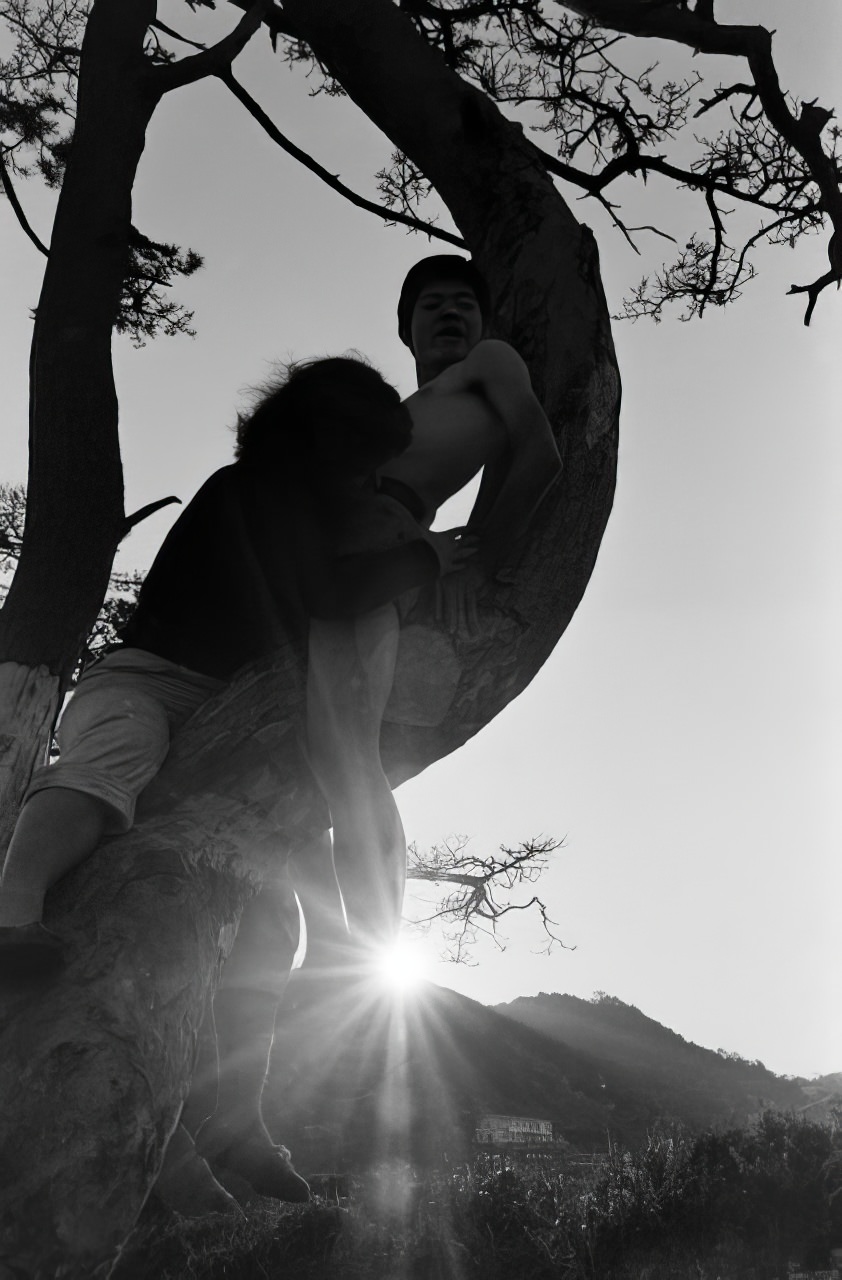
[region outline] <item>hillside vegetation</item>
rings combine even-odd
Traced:
[[[842,1107],[836,1105],[841,1077],[809,1082],[779,1078],[759,1064],[700,1048],[616,999],[542,995],[493,1009],[429,984],[412,997],[353,1000],[338,989],[332,1007],[296,1002],[280,1023],[263,1112],[276,1137],[288,1143],[317,1195],[303,1208],[252,1199],[241,1221],[212,1217],[188,1223],[151,1200],[112,1280],[515,1280],[782,1280],[790,1268],[823,1270],[842,1239]],[[478,1152],[473,1141],[475,1121],[484,1111],[552,1119],[563,1141],[546,1153]]]
[[[636,1152],[612,1146],[604,1161],[587,1171],[556,1157],[521,1167],[501,1157],[480,1156],[469,1164],[418,1179],[407,1166],[391,1162],[335,1185],[333,1201],[320,1200],[302,1208],[253,1205],[245,1222],[211,1219],[193,1223],[146,1214],[112,1280],[256,1280],[260,1277],[330,1280],[774,1280],[787,1274],[789,1262],[809,1270],[827,1267],[831,1247],[842,1240],[842,1147],[830,1127],[768,1112],[747,1128],[692,1136],[677,1130],[655,1134]]]

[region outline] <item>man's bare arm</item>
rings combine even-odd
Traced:
[[[486,339],[475,347],[465,362],[465,376],[478,390],[505,427],[507,448],[502,458],[487,465],[468,527],[481,536],[484,558],[493,565],[498,561],[507,547],[525,532],[537,507],[560,474],[561,462],[548,419],[534,393],[526,364],[509,343]]]

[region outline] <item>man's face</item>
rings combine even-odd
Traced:
[[[483,336],[483,319],[475,293],[467,283],[458,279],[438,279],[425,285],[418,297],[413,310],[411,324],[412,347],[417,361],[420,365],[437,365],[443,368],[464,359]]]

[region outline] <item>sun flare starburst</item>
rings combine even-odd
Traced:
[[[386,986],[396,991],[404,992],[416,988],[425,978],[425,963],[418,945],[405,939],[400,939],[395,943],[384,949],[377,963],[377,972],[379,980]]]

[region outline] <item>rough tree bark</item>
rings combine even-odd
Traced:
[[[30,365],[30,457],[26,524],[19,565],[0,616],[0,848],[5,850],[18,806],[33,766],[41,761],[62,692],[106,590],[114,554],[124,532],[123,484],[117,429],[117,402],[111,362],[111,331],[126,265],[134,178],[144,145],[146,128],[159,96],[151,83],[143,53],[143,36],[155,13],[155,0],[133,0],[124,6],[96,3],[88,22],[81,59],[74,143],[54,222],[52,241],[34,326]]]
[[[110,842],[50,895],[47,921],[68,940],[72,958],[60,981],[37,994],[0,993],[0,1097],[0,1258],[23,1275],[88,1276],[108,1267],[154,1180],[189,1084],[197,1032],[243,903],[263,875],[278,870],[288,853],[326,826],[327,816],[300,751],[303,677],[288,653],[250,669],[192,720],[143,802],[137,827],[127,836]],[[395,785],[461,745],[527,685],[562,634],[587,585],[611,505],[616,461],[619,384],[592,235],[577,224],[523,139],[484,97],[454,76],[388,0],[286,0],[285,8],[319,57],[372,119],[433,180],[490,282],[496,302],[496,334],[511,339],[524,356],[558,436],[564,474],[539,512],[529,538],[482,593],[479,633],[448,634],[436,623],[429,599],[421,597],[404,616],[398,677],[381,740],[385,763]],[[62,439],[83,452],[77,419],[62,427]]]

